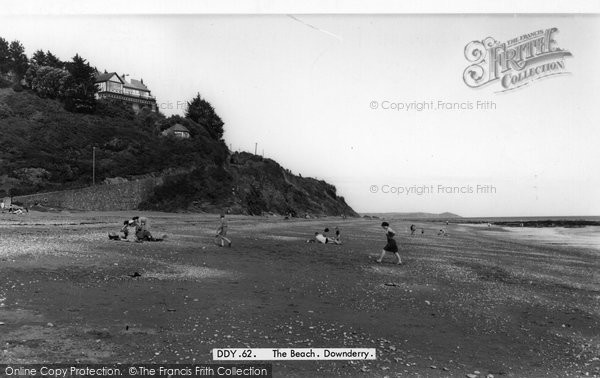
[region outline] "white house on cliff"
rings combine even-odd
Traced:
[[[131,104],[133,108],[136,112],[145,107],[149,107],[153,112],[157,110],[156,100],[149,89],[142,80],[138,80],[132,79],[128,81],[124,78],[125,74],[121,76],[114,72],[110,73],[106,72],[96,74],[96,84],[99,89],[97,94],[97,98],[102,99],[113,99],[122,101]]]

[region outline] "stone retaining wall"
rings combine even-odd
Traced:
[[[93,210],[101,211],[122,210],[132,210],[137,209],[138,205],[152,194],[155,187],[163,183],[163,177],[148,178],[116,184],[98,185],[84,188],[19,196],[14,196],[11,201],[20,203],[29,208],[37,203],[44,206],[76,210],[84,210],[88,211]]]

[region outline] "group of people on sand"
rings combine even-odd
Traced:
[[[22,207],[16,206],[12,204],[6,206],[4,202],[0,202],[0,209],[3,214],[6,211],[11,214],[24,214],[26,211],[28,214],[29,210],[27,207]]]
[[[119,233],[109,233],[109,239],[113,240],[132,241],[140,242],[149,241],[161,241],[165,239],[166,235],[156,239],[150,232],[148,228],[148,219],[144,217],[135,216],[130,219],[124,221],[121,229]],[[389,223],[385,221],[380,224],[385,233],[386,239],[386,244],[383,248],[380,257],[375,261],[380,264],[387,253],[393,253],[397,259],[396,264],[401,265],[402,261],[397,243],[395,239],[396,232],[391,228]],[[332,244],[337,245],[342,245],[341,233],[338,227],[334,227],[334,236],[328,236],[330,229],[326,228],[321,232],[315,232],[314,238],[306,240],[307,243]],[[216,231],[215,240],[215,244],[221,247],[227,246],[231,248],[232,242],[227,236],[228,228],[228,223],[224,214],[220,214],[220,223]],[[412,236],[416,232],[416,227],[411,225],[410,230]],[[447,232],[443,229],[437,234],[447,236]],[[421,229],[421,234],[424,234],[424,229]],[[133,235],[134,239],[130,239]]]
[[[322,232],[315,232],[314,238],[307,240],[307,243],[333,244],[338,245],[342,245],[341,237],[341,233],[338,227],[335,227],[334,232],[335,237],[330,237],[327,235],[330,231],[329,228],[325,228]]]
[[[148,228],[149,226],[147,217],[143,217],[135,216],[130,219],[124,221],[122,227],[118,233],[113,232],[108,234],[110,240],[130,241],[141,242],[148,241],[155,242],[165,240],[166,234],[159,238],[153,237]]]
[[[398,246],[394,237],[396,233],[391,228],[388,222],[383,222],[381,226],[385,232],[387,243],[383,248],[380,257],[376,261],[380,264],[387,253],[393,253],[397,258],[397,263],[399,266],[402,262],[399,252]],[[315,232],[314,238],[307,240],[307,243],[333,244],[338,245],[342,244],[341,237],[341,233],[338,227],[335,227],[335,237],[326,236],[330,228],[325,228],[323,232]]]
[[[156,242],[162,241],[166,238],[166,234],[160,237],[154,237],[149,230],[149,225],[148,218],[144,217],[135,216],[130,219],[123,221],[123,225],[118,233],[112,232],[108,234],[110,240],[126,241],[145,242],[143,241]],[[228,224],[224,214],[220,214],[220,224],[216,232],[215,243],[221,247],[225,246],[225,242],[230,248],[232,244],[231,240],[226,237],[227,234]]]
[[[417,230],[416,226],[413,223],[410,227],[411,236],[415,236],[415,234]],[[424,227],[423,229],[422,227],[420,233],[422,237],[425,233]]]

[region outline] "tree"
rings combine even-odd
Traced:
[[[25,50],[22,44],[17,40],[12,41],[9,47],[10,65],[10,69],[14,72],[19,80],[23,77],[26,72],[28,68],[28,59],[25,54]]]
[[[65,89],[64,97],[66,109],[71,111],[85,113],[91,113],[95,110],[96,102],[95,95],[98,90],[95,81],[95,76],[96,70],[90,66],[88,62],[77,54],[73,57],[72,62],[67,63],[67,69],[71,77],[62,84]]]
[[[30,63],[39,66],[43,66],[47,65],[46,62],[46,55],[43,50],[39,50],[35,51],[31,58]]]
[[[65,64],[62,61],[49,51],[47,51],[46,54],[45,61],[45,65],[56,68],[64,68]]]
[[[4,38],[0,37],[0,74],[4,74],[8,72],[10,69],[10,63],[9,44]]]
[[[192,99],[192,101],[187,103],[187,107],[185,115],[189,119],[204,126],[214,139],[221,139],[223,135],[223,126],[224,124],[210,103],[202,98],[198,92],[196,97]]]
[[[37,68],[29,84],[31,88],[37,92],[40,97],[59,98],[64,98],[69,89],[68,87],[70,74],[65,70],[54,68],[47,66],[43,66]],[[26,80],[28,83],[32,75],[31,69],[27,71]]]

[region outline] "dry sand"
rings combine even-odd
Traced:
[[[383,265],[373,262],[386,240],[376,220],[334,218],[286,221],[279,218],[231,217],[228,236],[233,239],[233,248],[220,248],[212,243],[218,216],[202,215],[146,213],[152,220],[152,231],[169,235],[167,241],[156,243],[133,243],[109,241],[106,233],[117,230],[129,213],[36,213],[21,215],[0,214],[0,362],[41,362],[210,363],[212,347],[377,347],[378,360],[367,362],[274,362],[274,376],[383,376],[460,377],[479,371],[479,376],[518,377],[599,375],[600,365],[600,261],[597,250],[562,246],[547,246],[525,239],[510,239],[510,233],[455,225],[447,226],[450,237],[436,237],[437,224],[421,223],[427,233],[413,237],[401,232],[398,239],[405,266],[394,266],[391,254]],[[340,226],[345,245],[337,246],[304,243],[318,230]],[[408,225],[394,221],[391,226],[400,232]]]

